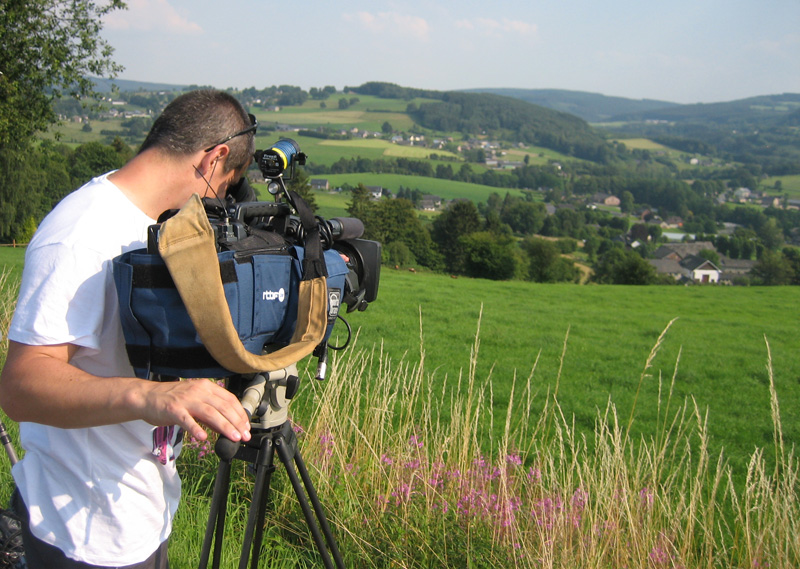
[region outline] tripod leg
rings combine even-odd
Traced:
[[[325,542],[315,521],[293,463],[291,455],[285,440],[279,438],[275,442],[279,456],[284,464],[309,529],[326,568],[333,569],[333,564]],[[345,569],[337,547],[333,539],[321,508],[314,492],[315,510],[319,518],[323,521],[327,529],[325,536],[333,552],[339,569]],[[313,491],[313,486],[306,473],[304,480]],[[296,449],[294,455],[296,459],[299,455]]]
[[[213,540],[214,546],[214,558],[212,567],[215,569],[219,568],[225,521],[231,466],[231,462],[220,461],[212,497],[212,501],[201,554],[199,569],[203,569],[207,567]]]
[[[336,542],[333,536],[323,509],[307,470],[299,450],[296,450],[294,456],[298,471],[301,477],[318,520],[323,533],[327,541],[333,557],[337,565],[341,569],[345,568]]]
[[[270,438],[265,438],[262,442],[258,455],[256,470],[256,475],[252,497],[239,565],[239,569],[247,569],[248,552],[251,554],[251,568],[255,569],[258,564],[259,553],[263,535],[263,526],[266,502],[269,491],[269,487],[273,465],[275,446]]]

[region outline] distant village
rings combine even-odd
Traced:
[[[658,273],[671,276],[678,282],[736,284],[738,279],[745,278],[758,261],[747,259],[733,259],[719,253],[711,241],[693,241],[695,236],[682,231],[683,221],[680,217],[672,216],[662,219],[657,212],[646,208],[640,208],[629,215],[639,223],[658,226],[665,241],[648,260]],[[353,127],[332,133],[345,138],[381,138],[398,145],[423,147],[433,150],[452,149],[457,152],[481,150],[485,167],[500,170],[526,166],[526,161],[507,159],[503,143],[475,138],[456,143],[452,137],[426,139],[425,135],[410,133],[390,133],[366,130]],[[786,199],[747,188],[741,187],[723,193],[716,197],[718,203],[749,204],[765,208],[769,207],[800,210],[800,199]],[[561,208],[576,209],[580,207],[601,208],[613,216],[624,216],[618,209],[622,202],[618,196],[601,193],[585,196],[572,196],[569,203],[544,203],[548,215],[553,215]],[[148,112],[125,110],[125,101],[108,101],[111,105],[102,118],[143,118],[151,116]],[[436,212],[447,206],[447,201],[436,195],[423,193],[414,205],[421,211]],[[342,188],[332,186],[328,178],[310,178],[311,188],[316,191],[341,192]],[[390,189],[379,186],[367,186],[374,200],[397,197]],[[629,248],[637,249],[643,244],[632,238],[629,233],[618,238]],[[300,132],[303,128],[287,124],[270,125],[278,132]],[[722,235],[733,234],[736,224],[726,224],[718,233]],[[690,165],[701,165],[701,158],[691,157],[686,159]],[[561,171],[561,164],[552,160],[549,165],[557,171]],[[89,118],[77,116],[69,119],[81,123]],[[531,190],[545,194],[551,188],[537,188]],[[277,112],[281,108],[276,106],[265,109]],[[795,244],[800,244],[799,235]],[[710,260],[709,256],[719,261]]]

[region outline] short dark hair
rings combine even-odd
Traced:
[[[187,92],[170,102],[154,123],[140,149],[139,153],[155,147],[171,155],[184,155],[191,154],[208,147],[232,134],[251,126],[249,116],[237,99],[227,93],[217,90],[204,89]],[[230,152],[225,162],[225,171],[236,170],[243,170],[249,165],[255,150],[254,134],[234,138],[227,142]]]

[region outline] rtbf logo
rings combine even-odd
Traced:
[[[281,288],[277,291],[273,291],[267,290],[263,291],[262,300],[278,300],[279,302],[283,302],[285,298],[285,292],[284,288]]]

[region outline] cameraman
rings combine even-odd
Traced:
[[[126,355],[111,260],[125,251],[145,247],[147,230],[164,210],[180,208],[193,193],[224,198],[227,190],[240,180],[253,157],[256,122],[234,98],[220,91],[203,90],[186,93],[169,104],[154,124],[138,154],[122,168],[94,179],[62,200],[43,221],[28,247],[17,308],[8,333],[9,349],[0,380],[0,404],[10,418],[20,423],[20,439],[26,455],[12,470],[18,489],[14,499],[27,523],[23,534],[28,568],[134,567],[138,569],[167,568],[167,541],[181,492],[175,464],[184,432],[202,441],[207,436],[202,424],[233,440],[250,440],[249,421],[236,396],[208,379],[162,382],[136,379]]]

